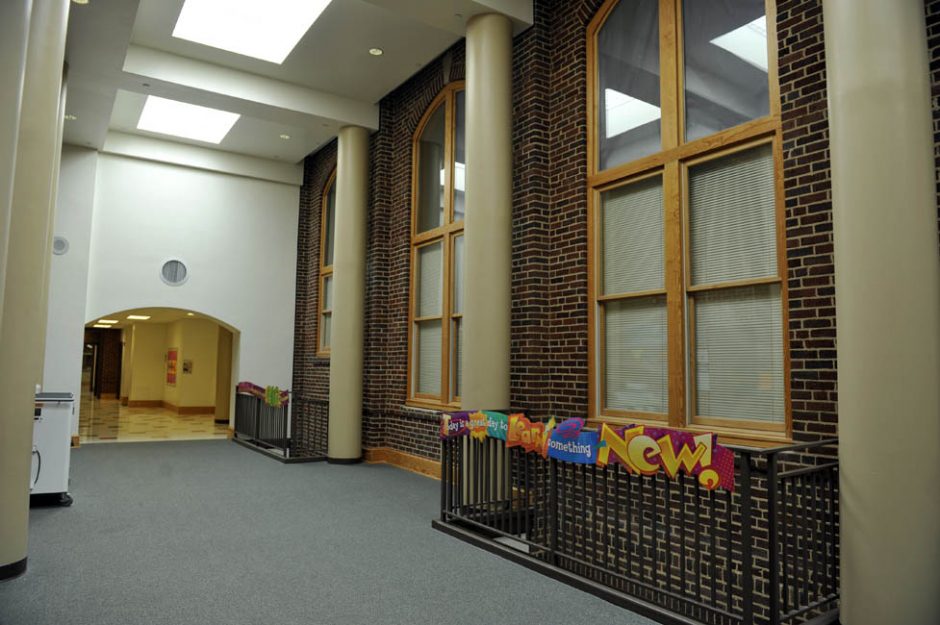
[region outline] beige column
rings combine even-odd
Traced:
[[[69,0],[44,0],[32,3],[15,166],[7,246],[4,269],[5,283],[0,330],[0,572],[0,577],[21,572],[25,566],[27,551],[28,504],[31,457],[32,420],[35,386],[41,382],[46,313],[45,309],[50,229],[54,207],[55,171],[60,149],[60,101]],[[9,7],[4,3],[4,35],[7,30],[6,13]]]
[[[361,127],[346,126],[339,131],[336,183],[336,207],[334,231],[333,294],[329,403],[328,462],[352,463],[362,460],[361,432],[363,395],[363,349],[366,249],[369,179],[369,131]]]
[[[468,409],[502,409],[510,406],[511,249],[512,237],[512,24],[507,17],[496,14],[484,14],[473,18],[468,22],[466,40],[466,153],[465,284],[462,406]]]
[[[831,138],[837,310],[840,464],[841,556],[841,622],[847,625],[898,623],[940,623],[940,453],[940,278],[929,74],[923,1],[919,0],[825,0],[824,13]]]

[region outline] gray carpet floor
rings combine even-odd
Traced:
[[[393,624],[653,624],[648,620],[431,529],[439,504],[439,482],[391,467],[379,465],[282,464],[226,441],[92,444],[73,451],[71,492],[76,500],[71,508],[32,509],[28,574],[0,585],[0,625],[268,624],[288,625]]]

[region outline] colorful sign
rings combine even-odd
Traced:
[[[717,444],[717,435],[709,433],[699,434],[666,428],[638,425],[614,428],[602,423],[600,430],[584,430],[584,419],[569,418],[556,425],[554,418],[547,422],[533,421],[522,414],[505,414],[491,411],[449,413],[442,416],[440,434],[442,439],[468,435],[483,442],[487,437],[506,441],[506,447],[521,447],[526,451],[562,461],[606,467],[611,463],[618,463],[631,473],[650,476],[662,471],[672,480],[681,473],[697,477],[700,485],[709,491],[718,488],[730,491],[734,490],[734,455],[732,451]]]
[[[171,348],[167,350],[166,369],[166,384],[172,386],[176,386],[177,376],[177,372],[179,352],[178,348]]]
[[[287,390],[282,390],[275,386],[262,387],[251,382],[244,381],[237,383],[236,390],[237,393],[251,395],[260,399],[272,407],[283,407],[289,403],[290,392]]]

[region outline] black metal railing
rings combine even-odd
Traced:
[[[291,457],[325,458],[328,450],[329,406],[329,400],[309,397],[301,397],[296,395],[292,398],[293,406],[290,448]]]
[[[639,476],[614,463],[604,467],[563,462],[506,446],[502,440],[459,437],[442,441],[441,520],[434,525],[443,530],[469,531],[479,540],[496,542],[521,554],[520,560],[546,572],[563,571],[591,583],[586,588],[666,622],[689,620],[714,625],[797,623],[812,616],[825,623],[838,601],[838,479],[835,460],[815,455],[836,444],[832,441],[767,450],[735,448],[735,492],[704,489],[694,477]]]
[[[278,406],[272,406],[255,394],[236,392],[234,437],[238,440],[247,443],[272,453],[285,457],[289,455],[288,419],[289,409],[289,403]]]

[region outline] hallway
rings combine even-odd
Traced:
[[[120,445],[90,445],[73,451],[72,507],[30,510],[30,566],[25,576],[0,584],[0,625],[77,624],[255,625],[268,622],[283,624],[437,624],[540,623],[649,625],[653,622],[431,529],[431,520],[439,511],[439,482],[384,465],[281,464],[233,444],[221,441]]]
[[[81,444],[108,442],[138,442],[168,440],[190,440],[223,439],[227,438],[228,424],[215,424],[213,414],[179,414],[175,411],[162,407],[123,407],[118,399],[96,399],[86,390],[82,393],[79,420],[79,432]]]

